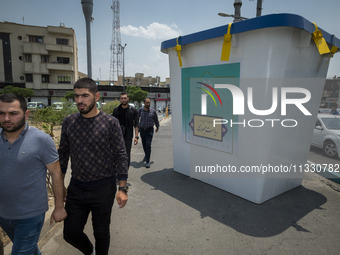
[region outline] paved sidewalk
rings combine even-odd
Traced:
[[[197,254],[233,254],[237,255],[258,254],[339,254],[340,248],[340,192],[336,191],[340,186],[315,174],[306,175],[303,185],[259,205],[250,202],[214,187],[180,174],[173,171],[172,154],[172,126],[171,119],[163,119],[159,133],[155,133],[152,145],[151,166],[148,170],[141,161],[144,155],[141,144],[132,147],[132,161],[129,174],[129,201],[125,208],[119,209],[116,202],[113,209],[111,228],[111,245],[109,254],[130,255],[146,254],[150,255]],[[62,224],[57,224],[42,238],[39,244],[44,255],[73,255],[82,254],[62,240]],[[86,231],[93,241],[92,230],[89,220]]]

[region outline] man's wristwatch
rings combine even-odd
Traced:
[[[129,187],[127,186],[122,186],[124,187],[119,187],[118,190],[121,191],[125,192],[127,195]]]
[[[139,136],[135,136],[135,137],[138,141],[139,137]]]

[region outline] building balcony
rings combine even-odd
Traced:
[[[48,26],[47,29],[48,32],[53,34],[57,34],[64,35],[73,36],[74,34],[74,30],[71,28],[67,28],[63,26],[56,27],[52,26]]]
[[[48,63],[47,65],[47,69],[50,70],[67,71],[74,71],[74,66],[70,64],[53,63]]]
[[[44,55],[48,54],[48,53],[45,48],[45,45],[41,43],[29,43],[25,42],[24,44],[23,42],[23,53],[36,54],[40,55]]]
[[[48,91],[48,90],[72,90],[73,88],[73,84],[62,84],[52,83],[30,82],[26,82],[26,88],[30,88],[35,90],[35,96],[49,96]],[[55,91],[54,92],[54,96],[58,95],[59,94]],[[59,96],[65,96],[63,95],[65,94],[61,95]]]
[[[49,51],[63,52],[68,53],[73,53],[74,51],[73,52],[73,47],[65,45],[53,44],[46,44],[46,50]]]
[[[24,64],[24,71],[25,73],[38,74],[48,74],[48,69],[46,68],[46,64],[35,64],[27,62],[25,63]]]

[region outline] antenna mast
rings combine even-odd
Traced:
[[[109,80],[113,82],[118,80],[119,75],[122,73],[121,54],[120,46],[121,42],[120,27],[120,5],[119,0],[112,0],[112,3],[111,8],[113,12],[112,34],[111,47],[110,45],[111,54],[110,67],[110,71]]]

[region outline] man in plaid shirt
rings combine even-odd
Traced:
[[[150,167],[151,146],[154,130],[154,125],[156,125],[156,129],[155,132],[157,133],[159,129],[159,123],[157,114],[155,110],[156,109],[151,108],[150,105],[150,100],[151,99],[147,98],[144,101],[144,107],[140,108],[139,111],[140,120],[139,125],[139,131],[141,136],[143,148],[145,155],[144,159],[143,160],[146,164],[145,163],[146,169]]]

